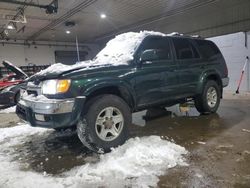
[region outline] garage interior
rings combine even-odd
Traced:
[[[143,151],[134,146],[134,154],[124,166],[116,166],[123,169],[122,174],[115,166],[111,169],[112,163],[110,159],[113,153],[113,160],[124,162],[122,157],[114,151],[103,156],[92,153],[82,146],[75,133],[70,131],[41,133],[37,132],[32,133],[26,132],[21,137],[18,133],[21,122],[14,112],[14,106],[0,111],[0,140],[0,160],[0,187],[18,187],[20,183],[27,187],[38,185],[38,187],[54,186],[69,187],[161,187],[250,187],[250,61],[246,65],[239,94],[235,94],[246,58],[250,53],[250,0],[244,0],[80,0],[74,0],[70,1],[62,0],[0,0],[0,62],[6,60],[21,68],[39,66],[39,70],[59,62],[68,65],[72,65],[79,61],[93,59],[109,40],[119,34],[132,31],[136,32],[146,30],[167,33],[177,32],[186,35],[198,35],[214,42],[220,49],[227,63],[230,81],[229,86],[224,89],[224,96],[217,114],[201,115],[192,106],[187,112],[180,111],[179,106],[173,106],[166,111],[156,110],[157,117],[147,121],[143,118],[148,112],[144,111],[133,114],[133,124],[130,128],[130,137],[146,138],[156,134],[185,148],[189,152],[185,156],[185,165],[172,165],[153,157],[164,153],[154,153],[147,150]],[[69,172],[76,168],[86,168],[86,172],[80,175],[76,172],[77,179],[69,179]],[[6,170],[3,163],[8,160],[15,164],[15,168],[10,167]],[[163,169],[150,165],[154,160],[158,160],[159,164],[163,166],[170,166]],[[17,141],[6,146],[6,142],[14,137],[18,137]],[[148,171],[139,169],[148,165]],[[59,181],[60,177],[64,177],[67,181]],[[8,129],[13,130],[13,135],[9,134]],[[1,66],[0,72],[5,69]],[[145,162],[149,157],[151,161]],[[91,176],[97,174],[95,178]]]

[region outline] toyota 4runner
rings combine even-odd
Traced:
[[[152,107],[165,107],[185,102],[187,98],[191,98],[195,101],[195,106],[200,113],[213,113],[217,111],[222,97],[223,87],[227,86],[229,82],[227,66],[223,57],[219,49],[213,42],[196,37],[192,37],[175,34],[167,35],[156,32],[143,31],[138,33],[131,32],[119,35],[107,43],[106,47],[92,60],[83,62],[79,62],[71,66],[60,64],[55,64],[31,77],[28,81],[27,86],[21,90],[21,98],[17,106],[16,111],[17,115],[22,119],[29,122],[30,126],[59,129],[71,127],[76,127],[78,136],[82,143],[87,147],[97,152],[105,152],[110,150],[110,148],[123,144],[126,140],[128,135],[128,125],[131,124],[131,114]]]

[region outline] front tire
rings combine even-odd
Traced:
[[[87,112],[83,115],[77,125],[77,133],[79,138],[83,144],[85,146],[91,150],[100,153],[109,152],[111,148],[116,147],[123,144],[127,140],[128,136],[128,125],[131,124],[131,120],[132,118],[129,106],[119,97],[114,95],[103,95],[103,96],[95,98],[91,100],[86,104]]]
[[[203,114],[215,113],[216,112],[218,108],[220,103],[221,94],[220,90],[221,91],[218,85],[218,83],[213,80],[208,80],[204,86],[202,93],[195,98],[195,106],[198,111]]]

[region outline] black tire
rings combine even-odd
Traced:
[[[76,127],[74,126],[72,127],[66,127],[60,128],[62,127],[58,128],[52,128],[57,132],[63,132],[67,130],[74,131],[76,130]]]
[[[221,94],[221,90],[219,87],[218,83],[213,80],[208,80],[204,86],[203,89],[202,94],[199,95],[195,97],[195,106],[199,113],[200,112],[202,114],[206,114],[215,113],[217,110],[220,104]],[[213,103],[213,105],[209,104],[209,100],[207,96],[208,92],[213,88],[216,93],[217,97],[216,102]]]
[[[103,95],[92,99],[86,104],[83,108],[87,109],[81,117],[81,118],[77,125],[77,133],[79,138],[83,144],[85,146],[91,150],[95,152],[100,153],[109,152],[113,148],[123,144],[127,140],[128,136],[128,127],[131,123],[132,117],[129,106],[120,97],[113,95]],[[110,107],[113,108],[118,109],[123,118],[123,125],[117,137],[114,136],[115,140],[108,141],[101,139],[98,134],[96,122],[97,119],[100,115],[102,111]],[[107,128],[103,128],[109,130],[112,128],[111,127]],[[117,125],[113,123],[112,127]],[[105,120],[104,124],[108,120]],[[105,126],[107,125],[102,125]]]

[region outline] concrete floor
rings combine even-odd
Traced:
[[[246,95],[241,97],[229,95],[222,102],[217,114],[200,116],[194,108],[187,113],[180,112],[177,106],[170,108],[166,111],[157,110],[152,112],[146,116],[146,122],[144,119],[146,112],[137,113],[133,115],[133,123],[137,125],[130,126],[131,137],[139,136],[158,135],[173,140],[178,144],[185,147],[189,151],[188,162],[189,166],[185,167],[178,167],[168,170],[167,174],[160,177],[159,187],[250,187],[250,97]],[[20,160],[27,165],[29,169],[39,172],[45,171],[50,174],[58,174],[79,165],[98,160],[98,156],[85,149],[81,144],[76,135],[71,132],[62,136],[55,136],[57,132],[53,132],[48,136],[38,136],[30,138],[30,142],[24,143],[17,148],[17,153],[21,156],[26,155],[25,159]],[[15,126],[18,119],[14,114],[0,114],[1,123],[0,126],[4,127]],[[57,158],[61,156],[64,156],[59,160]],[[45,163],[47,157],[50,160]]]

